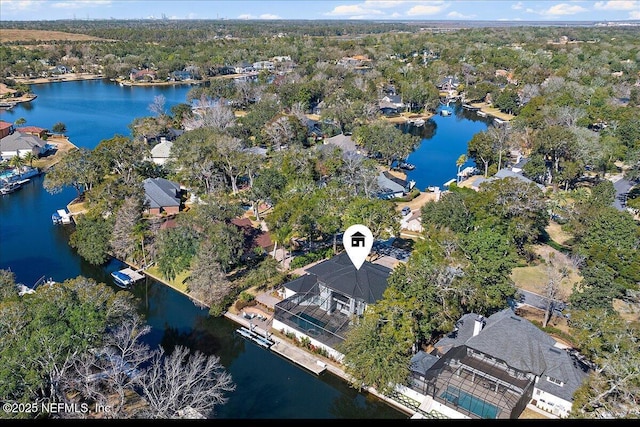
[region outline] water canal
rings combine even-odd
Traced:
[[[207,312],[194,306],[188,298],[157,282],[147,279],[134,287],[133,292],[140,300],[140,308],[153,330],[145,339],[152,346],[161,345],[168,348],[178,344],[219,356],[222,363],[231,374],[238,388],[229,395],[228,403],[218,408],[216,416],[220,418],[268,418],[277,419],[310,418],[407,418],[403,414],[367,394],[360,393],[329,373],[317,377],[277,355],[235,335],[236,324],[224,318],[211,318]],[[44,275],[60,281],[80,275],[106,283],[113,283],[109,273],[120,268],[120,262],[113,261],[102,267],[93,266],[82,260],[68,244],[69,226],[54,226],[51,222],[51,213],[64,206],[75,197],[75,190],[68,188],[52,196],[42,188],[43,177],[36,177],[18,192],[0,198],[0,268],[13,270],[18,282],[31,285]],[[147,108],[157,94],[165,96],[167,109],[185,101],[189,86],[149,87],[123,87],[103,81],[81,81],[35,85],[32,90],[39,97],[30,104],[21,104],[8,111],[0,111],[0,120],[14,122],[19,118],[26,118],[26,124],[51,129],[56,122],[65,122],[70,140],[79,147],[94,148],[101,140],[111,138],[116,134],[131,135],[128,126],[135,118],[151,115]],[[417,167],[408,174],[422,190],[431,185],[440,185],[453,177],[457,171],[455,160],[466,151],[466,144],[475,132],[486,129],[488,122],[457,108],[454,116],[448,117],[435,116],[422,127],[409,130],[424,137],[421,146],[407,159]]]
[[[151,346],[161,345],[167,348],[179,344],[220,356],[221,362],[232,376],[237,387],[226,404],[217,408],[217,418],[259,418],[263,419],[324,418],[406,418],[406,416],[370,395],[357,392],[332,374],[314,375],[273,353],[233,334],[238,325],[224,318],[213,318],[193,305],[188,298],[157,282],[148,280],[137,283],[133,292],[140,300],[140,308],[153,330],[145,339]],[[43,177],[36,177],[18,192],[0,198],[0,268],[13,270],[18,282],[32,285],[43,275],[61,281],[81,275],[106,283],[112,283],[109,273],[121,267],[116,260],[103,267],[95,267],[82,260],[68,244],[69,228],[51,224],[51,213],[64,206],[75,197],[75,190],[69,188],[55,195],[48,194],[42,187]],[[167,110],[174,105],[185,101],[189,86],[157,87],[123,87],[103,81],[83,81],[46,84],[33,86],[37,99],[30,104],[18,105],[11,110],[0,112],[0,120],[14,122],[21,117],[26,119],[26,124],[51,129],[56,122],[65,122],[70,140],[79,147],[94,148],[101,140],[111,138],[116,134],[131,135],[127,126],[137,117],[149,116],[148,106],[158,94],[165,95]]]
[[[407,172],[407,179],[416,181],[416,187],[422,191],[431,186],[436,186],[443,190],[445,182],[456,178],[458,170],[456,163],[459,157],[467,152],[467,144],[476,133],[486,130],[491,123],[493,119],[480,117],[475,112],[464,110],[458,102],[457,104],[450,104],[448,109],[454,113],[449,116],[435,115],[431,118],[421,127],[410,127],[407,131],[422,138],[419,147],[408,156],[407,161],[417,167],[413,170]],[[475,166],[473,159],[468,159],[462,167]],[[435,113],[438,113],[444,107],[440,106]]]

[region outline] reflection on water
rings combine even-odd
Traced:
[[[386,404],[355,391],[341,380],[329,375],[315,376],[274,353],[233,334],[238,325],[224,318],[210,318],[206,309],[199,309],[186,297],[168,287],[149,279],[136,283],[131,291],[122,290],[114,284],[110,273],[124,267],[118,260],[111,260],[102,266],[94,266],[82,260],[67,243],[74,226],[52,225],[51,214],[67,205],[76,195],[75,190],[68,188],[57,194],[49,194],[42,187],[43,176],[35,178],[20,191],[0,198],[0,269],[12,269],[18,281],[32,286],[42,275],[61,281],[81,275],[109,285],[118,292],[133,292],[139,303],[139,310],[153,329],[143,340],[152,347],[162,345],[168,351],[176,345],[184,345],[207,354],[216,354],[232,376],[237,388],[229,397],[228,403],[218,408],[217,416],[223,418],[408,418]],[[71,141],[80,147],[93,148],[101,140],[117,134],[129,135],[127,126],[134,118],[151,115],[147,109],[156,94],[163,94],[167,99],[167,108],[184,100],[189,87],[151,88],[125,88],[99,81],[37,85],[33,88],[38,97],[32,104],[21,104],[9,112],[0,112],[0,120],[12,121],[25,116],[28,125],[50,128],[59,121],[66,124]]]

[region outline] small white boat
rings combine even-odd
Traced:
[[[410,170],[414,170],[416,166],[410,163],[405,162],[401,162],[398,167],[401,169]]]

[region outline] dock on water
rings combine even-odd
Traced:
[[[268,349],[307,370],[317,375],[319,375],[327,369],[327,364],[326,364],[304,350],[295,346],[294,344],[276,339],[273,335],[268,332],[268,325],[265,324],[263,328],[255,324],[241,315],[234,314],[228,311],[224,315],[224,316],[237,323],[243,326],[235,331],[246,338],[240,330],[251,331],[262,338],[269,337],[268,340],[272,342]],[[256,343],[266,348],[265,345],[251,339]],[[260,324],[265,322],[256,322]]]
[[[245,327],[241,327],[235,331],[236,333],[256,343],[265,348],[270,348],[275,343],[267,337],[257,334],[253,329],[249,329]]]

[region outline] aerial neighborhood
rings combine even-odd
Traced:
[[[165,18],[136,20],[1,21],[0,132],[0,231],[5,249],[0,252],[0,397],[4,405],[0,418],[181,418],[250,417],[248,413],[225,414],[225,404],[242,411],[234,396],[263,378],[226,372],[255,346],[262,348],[258,369],[274,356],[292,363],[303,377],[337,376],[345,385],[386,404],[365,416],[431,419],[637,418],[640,414],[640,49],[637,26],[569,25],[467,25],[390,21],[173,20]],[[279,412],[258,412],[253,416],[280,417]],[[355,224],[369,231],[346,233]]]

